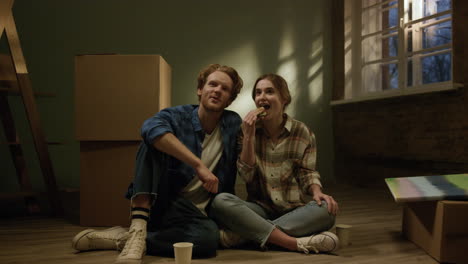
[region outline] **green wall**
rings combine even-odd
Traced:
[[[64,142],[59,146],[49,146],[58,183],[62,187],[79,187],[78,153],[79,148],[73,133],[73,120],[74,58],[75,54],[104,53],[137,54],[161,54],[173,68],[172,105],[197,103],[195,79],[200,69],[211,62],[234,66],[244,79],[245,88],[230,108],[243,116],[254,106],[249,93],[256,77],[262,73],[273,72],[283,75],[289,83],[294,99],[287,112],[311,127],[316,134],[318,145],[318,168],[325,182],[333,182],[333,149],[330,101],[332,84],[331,67],[331,8],[328,0],[243,0],[226,2],[207,0],[203,1],[117,0],[43,0],[39,1],[16,0],[13,10],[33,86],[36,91],[56,93],[56,98],[37,98],[43,126],[48,140]],[[0,191],[14,191],[18,189],[14,168],[5,145],[0,145]],[[35,188],[42,189],[43,185],[38,163],[33,148],[25,148],[28,168]],[[26,124],[17,123],[22,140],[31,143]],[[25,116],[17,98],[11,98],[16,117]],[[0,140],[4,141],[2,131]]]

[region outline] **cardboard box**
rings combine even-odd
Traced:
[[[75,133],[76,139],[81,141],[100,140],[140,140],[140,129],[143,121],[150,117],[163,108],[170,106],[171,68],[161,56],[157,55],[80,55],[75,57]]]
[[[140,144],[140,141],[89,141],[87,142],[80,142],[80,225],[87,226],[128,226],[130,222],[130,202],[125,197],[126,191],[134,175],[136,153]]]
[[[440,201],[433,201],[406,203],[403,213],[403,233],[406,237],[424,250],[438,261],[444,263],[468,263],[468,201],[451,201],[444,200]]]

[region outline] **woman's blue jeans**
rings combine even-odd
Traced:
[[[326,202],[322,201],[321,207],[314,201],[310,202],[305,205],[283,213],[278,217],[270,215],[264,208],[255,203],[245,201],[232,194],[226,193],[221,193],[216,196],[211,204],[210,215],[216,222],[223,225],[228,229],[238,234],[243,238],[257,242],[262,247],[264,246],[275,227],[280,229],[285,233],[293,237],[301,237],[324,231],[329,229],[335,224],[335,215],[329,214]]]

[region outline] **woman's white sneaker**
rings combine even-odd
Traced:
[[[327,253],[335,251],[339,248],[339,239],[335,234],[331,232],[326,231],[307,237],[297,238],[297,245],[298,251],[301,251],[307,254],[312,251],[316,253],[322,252],[323,253]]]

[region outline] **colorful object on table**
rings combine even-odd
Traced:
[[[385,180],[396,202],[412,202],[419,201],[442,200],[468,200],[468,174],[455,174],[451,175],[429,176],[402,177],[396,178],[386,178]]]

